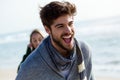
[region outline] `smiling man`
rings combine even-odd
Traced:
[[[92,75],[92,68],[91,57],[91,53],[87,45],[84,43],[80,41],[77,41],[74,37],[75,32],[74,27],[74,16],[76,12],[76,8],[75,5],[68,2],[63,2],[53,1],[43,7],[42,8],[40,12],[40,17],[42,21],[44,27],[46,31],[49,35],[50,36],[46,37],[36,50],[33,53],[35,54],[31,54],[21,66],[17,76],[16,79],[17,80],[93,80]]]
[[[50,29],[46,26],[45,28],[47,32],[50,36],[51,37],[51,41],[52,45],[57,49],[55,50],[58,50],[62,56],[66,57],[69,56],[69,53],[72,49],[73,51],[74,41],[74,32],[73,21],[73,17],[70,15],[65,15],[63,16],[62,16],[55,20],[53,24],[52,24]]]

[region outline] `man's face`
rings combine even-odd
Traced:
[[[70,51],[73,49],[74,43],[74,33],[73,20],[73,16],[67,15],[63,15],[65,16],[62,16],[58,18],[55,20],[54,21],[52,25],[51,24],[51,29],[50,29],[46,27],[45,27],[48,34],[50,35],[52,44],[59,52],[64,50],[67,51],[65,50]]]

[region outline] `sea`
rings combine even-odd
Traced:
[[[75,37],[79,40],[84,41],[89,45],[92,52],[93,71],[94,76],[95,75],[119,77],[120,73],[120,16],[116,16],[118,17],[112,17],[108,18],[91,20],[83,21],[76,21],[75,24]],[[19,64],[22,59],[22,58],[26,51],[27,45],[29,42],[29,37],[31,30],[26,30],[28,31],[22,31],[10,33],[0,35],[0,69],[13,68],[17,68]],[[46,34],[42,29],[41,31]]]

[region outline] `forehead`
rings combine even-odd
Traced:
[[[33,33],[31,37],[34,38],[41,38],[41,35],[38,33]]]
[[[66,24],[72,21],[73,21],[73,16],[67,15],[63,15],[65,16],[61,16],[56,19],[53,21],[53,25],[60,24]]]

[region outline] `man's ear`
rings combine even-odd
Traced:
[[[43,27],[45,27],[45,31],[49,34],[51,33],[50,29],[46,26]]]

